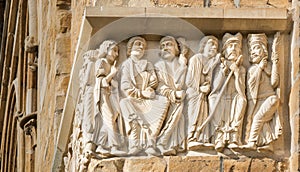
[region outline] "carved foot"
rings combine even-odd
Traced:
[[[188,150],[196,150],[200,149],[203,145],[203,143],[195,142],[196,141],[192,142],[189,142],[188,145]]]
[[[103,155],[108,156],[110,155],[110,152],[102,147],[103,146],[98,146],[95,152]]]
[[[133,147],[129,150],[128,155],[136,155],[140,152],[142,152],[140,151],[142,150],[137,147]]]
[[[256,150],[257,149],[256,142],[250,142],[246,145],[241,146],[242,150],[243,149]]]
[[[176,155],[176,150],[172,148],[171,148],[167,150],[161,145],[159,145],[157,146],[160,151],[162,155],[167,156]]]
[[[117,147],[115,147],[115,146],[111,148],[110,154],[116,156],[124,156],[128,154],[124,151],[118,150]]]
[[[240,147],[235,143],[230,143],[228,146],[229,149],[235,149]]]
[[[225,146],[224,143],[220,142],[217,142],[216,147],[215,145],[215,150],[218,152],[222,152]]]
[[[160,154],[152,147],[150,147],[146,149],[145,152],[147,155],[159,156]]]
[[[269,144],[270,145],[267,145],[260,147],[257,148],[258,152],[273,152],[273,146]]]

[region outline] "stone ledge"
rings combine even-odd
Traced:
[[[246,171],[250,172],[263,171],[285,171],[287,167],[287,160],[277,161],[272,159],[266,158],[260,158],[262,159],[255,158],[241,157],[238,159],[231,159],[226,157],[216,156],[181,156],[183,157],[175,156],[171,156],[169,157],[134,157],[128,158],[124,157],[107,159],[100,160],[92,159],[90,165],[89,163],[88,171],[99,171],[104,172],[108,171],[112,172],[117,171],[115,172],[125,171],[123,172],[136,171],[156,171],[160,172],[187,171],[227,171]]]
[[[167,17],[165,16],[184,18],[226,18],[249,19],[287,19],[288,17],[287,8],[206,8],[202,7],[196,8],[184,8],[164,7],[166,8],[148,7],[141,8],[133,7],[87,7],[85,13],[86,17],[134,17],[132,16],[141,17]]]
[[[87,7],[85,13],[86,19],[93,28],[93,34],[105,26],[113,22],[117,23],[121,21],[125,24],[125,21],[131,23],[133,22],[138,23],[143,23],[143,25],[134,25],[139,28],[148,28],[155,24],[171,25],[181,19],[191,24],[202,31],[206,34],[222,34],[228,31],[253,32],[264,32],[268,34],[273,34],[277,31],[288,32],[292,29],[289,25],[291,18],[286,8],[261,8],[257,9],[251,8],[206,8],[202,7],[196,8],[175,8],[169,7],[163,8],[147,7],[143,8],[125,7]],[[122,29],[127,26],[122,24]],[[185,33],[185,30],[180,31]],[[134,28],[130,29],[134,31]],[[112,33],[114,36],[116,33]]]

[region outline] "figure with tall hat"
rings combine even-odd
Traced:
[[[208,118],[214,132],[215,149],[220,152],[226,147],[232,149],[238,148],[241,144],[242,128],[242,124],[246,107],[247,102],[245,92],[245,83],[246,71],[242,64],[242,36],[239,32],[235,35],[227,33],[223,37],[222,41],[223,45],[222,52],[222,56],[220,59],[220,65],[215,68],[213,75],[211,90],[212,90],[208,98],[209,100],[209,116]]]
[[[279,33],[276,34],[273,43],[272,49],[271,64],[268,60],[268,51],[267,47],[268,43],[267,37],[264,33],[262,34],[249,34],[248,37],[249,59],[250,63],[252,64],[248,71],[247,76],[247,86],[248,102],[249,102],[247,114],[248,116],[247,120],[246,135],[246,139],[247,145],[242,147],[255,150],[257,147],[260,151],[262,149],[271,151],[273,150],[271,142],[277,139],[281,133],[281,127],[279,118],[276,112],[278,108],[279,104],[279,98],[276,92],[279,82],[278,61],[278,52],[277,47],[279,40]]]

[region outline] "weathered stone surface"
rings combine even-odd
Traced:
[[[198,157],[174,157],[170,156],[172,157],[167,157],[163,158],[167,161],[168,167],[167,165],[167,170],[168,172],[177,171],[208,171],[206,172],[215,171],[219,171],[220,163],[220,158],[216,156]]]
[[[88,168],[88,172],[117,172],[122,171],[122,170],[124,163],[125,160],[120,158],[112,158],[114,159],[110,159],[102,160],[92,159],[90,163]]]
[[[232,172],[249,171],[253,172],[260,171],[283,171],[287,170],[286,167],[287,163],[284,161],[278,161],[271,159],[266,158],[260,159],[244,158],[242,158],[237,160],[231,159],[225,159],[224,162],[224,168],[223,166],[224,171]]]
[[[242,157],[238,159],[230,159],[229,157],[211,156],[186,156],[180,157],[170,156],[168,157],[147,157],[125,158],[115,158],[102,160],[92,159],[90,163],[88,168],[88,172],[116,172],[121,171],[128,172],[137,171],[174,172],[178,171],[201,172],[213,172],[221,170],[225,172],[252,172],[263,171],[267,172],[272,171],[287,171],[287,161],[278,161],[271,159],[267,158],[259,159],[255,159],[246,157]]]
[[[203,1],[186,0],[153,0],[155,4],[159,5],[160,6],[168,6],[185,7],[196,7],[203,6]]]
[[[240,1],[241,8],[242,7],[271,7],[282,8],[287,7],[288,3],[288,1],[286,0],[254,0],[256,1],[248,0],[244,0]]]
[[[144,158],[132,158],[126,159],[124,165],[123,170],[124,172],[141,171],[147,171],[160,172],[164,172],[166,168],[166,162],[164,159],[157,157],[148,157]]]

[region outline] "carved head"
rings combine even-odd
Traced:
[[[228,60],[232,61],[236,61],[237,59],[241,53],[242,49],[242,35],[239,33],[235,34],[237,35],[232,35],[228,33],[226,33],[223,37],[222,42],[223,44],[222,53],[225,57]]]
[[[138,60],[142,58],[144,54],[146,47],[147,44],[145,39],[141,37],[137,36],[135,37],[133,37],[128,41],[127,46],[127,56],[133,58],[137,59]]]
[[[171,60],[172,59],[177,56],[178,56],[179,52],[179,50],[177,42],[174,37],[170,36],[167,36],[163,37],[160,41],[160,51],[161,49],[160,55],[162,58]]]
[[[249,57],[249,61],[252,63],[259,63],[263,58],[267,58],[268,57],[267,42],[268,44],[267,36],[263,33],[261,34],[248,34],[248,43]]]
[[[213,57],[217,54],[218,48],[218,39],[216,37],[212,36],[206,36],[202,38],[199,45],[200,45],[199,48],[199,53],[203,54],[206,57],[211,58],[209,57]]]
[[[114,62],[117,56],[118,56],[118,52],[119,50],[116,42],[112,40],[106,40],[104,41],[103,41],[98,50],[100,53],[100,57],[106,57],[107,59],[110,63]]]

